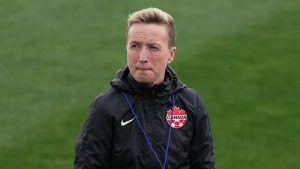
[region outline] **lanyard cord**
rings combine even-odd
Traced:
[[[173,124],[170,124],[168,135],[168,138],[165,150],[165,157],[163,165],[162,162],[159,158],[158,155],[154,149],[148,136],[142,126],[137,116],[129,99],[127,95],[123,90],[122,93],[124,97],[125,98],[127,103],[131,110],[131,111],[133,114],[139,127],[145,138],[152,152],[156,158],[162,169],[165,169],[166,164],[168,155],[168,151],[171,138],[171,125]],[[172,95],[172,112],[171,121],[172,123],[174,113],[175,99],[174,92]]]

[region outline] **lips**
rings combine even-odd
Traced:
[[[145,71],[149,70],[153,70],[150,68],[144,68],[138,67],[137,70]]]

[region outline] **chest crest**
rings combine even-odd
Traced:
[[[174,108],[174,112],[172,113],[172,110],[173,109],[169,109],[166,114],[166,119],[169,125],[171,125],[172,128],[176,128],[177,129],[183,127],[185,124],[187,119],[187,115],[185,110],[184,110],[179,107],[175,106]],[[172,114],[173,114],[173,118],[172,115]]]

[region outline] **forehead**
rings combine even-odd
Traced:
[[[141,23],[137,24],[134,24],[129,28],[128,33],[127,40],[128,42],[133,41],[144,42],[142,41],[157,42],[164,43],[168,43],[168,30],[166,25],[158,24],[146,24]]]

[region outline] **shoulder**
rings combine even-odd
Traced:
[[[118,89],[114,88],[112,88],[112,87],[98,94],[94,99],[92,103],[97,104],[105,103],[107,101],[112,99],[117,98],[120,96],[120,91]]]
[[[177,93],[177,95],[178,95],[187,99],[187,100],[194,101],[203,100],[200,94],[194,89],[187,87],[184,88]]]
[[[183,100],[185,103],[189,105],[189,107],[197,111],[197,110],[202,112],[206,112],[206,108],[204,100],[202,96],[194,89],[187,87],[185,87],[176,94],[179,99]]]
[[[107,113],[112,112],[113,108],[115,108],[122,100],[121,98],[123,97],[121,93],[118,89],[114,88],[110,88],[105,91],[104,91],[97,95],[91,103],[90,106],[90,112],[93,113],[101,111],[101,112],[105,112]]]

